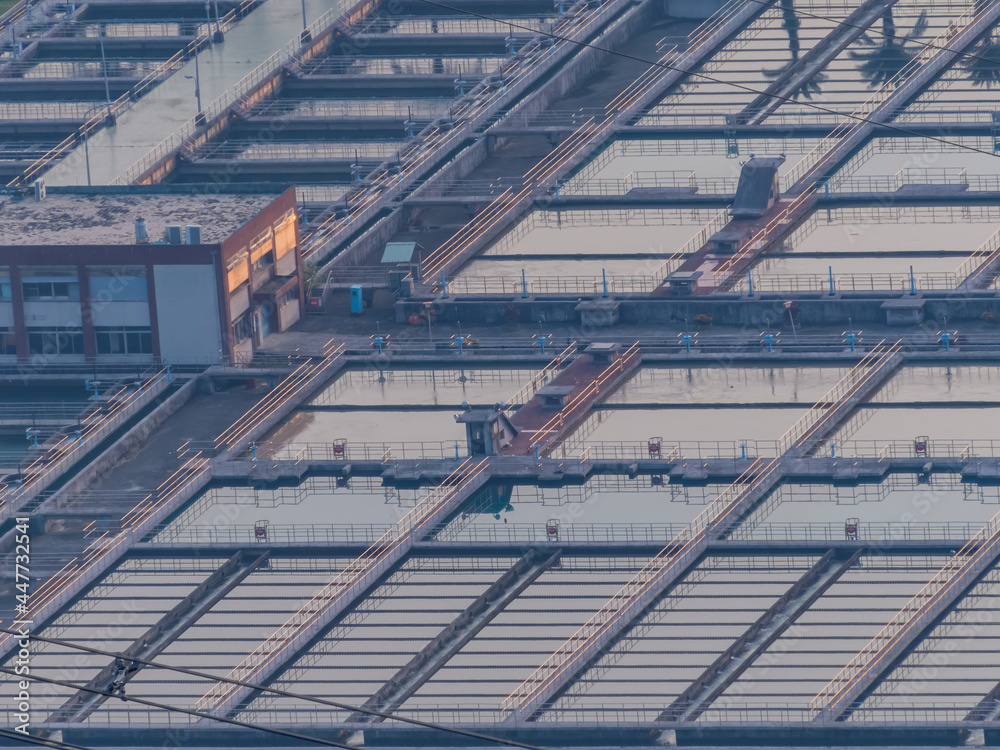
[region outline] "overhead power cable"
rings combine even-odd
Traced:
[[[504,19],[453,6],[434,0],[418,0],[419,2],[455,13],[495,22],[536,34],[651,66],[682,73],[697,78],[757,95],[763,95],[788,103],[792,103],[839,117],[874,125],[881,128],[909,136],[929,140],[946,145],[996,158],[998,154],[990,150],[982,149],[945,138],[913,130],[891,123],[873,120],[868,117],[854,113],[846,113],[807,101],[800,101],[793,96],[772,94],[764,90],[738,83],[723,80],[714,76],[661,61],[657,61],[588,42],[576,40],[549,32],[542,31]]]
[[[123,694],[116,694],[114,697],[127,702],[177,713],[181,713],[200,718],[258,731],[345,750],[358,750],[352,746],[338,742],[310,736],[288,730],[266,725],[261,725],[212,714],[198,710],[171,705]],[[109,693],[98,689],[65,681],[40,676],[36,674],[19,675],[13,670],[0,666],[0,672],[23,679],[59,686],[91,694],[112,697]]]
[[[797,8],[793,8],[795,15],[800,17],[828,21],[840,26],[862,30],[884,38],[905,41],[929,49],[952,52],[959,56],[972,59],[976,59],[1000,65],[1000,60],[962,51],[945,45],[936,44],[897,34],[888,34],[874,25],[866,26],[850,23],[843,19],[839,19],[809,12]],[[767,0],[747,0],[750,2],[776,9],[780,7]]]
[[[16,740],[29,744],[46,747],[53,748],[57,750],[94,750],[93,748],[45,737],[40,737],[29,734],[23,734],[19,732],[4,728],[0,728],[0,737]]]
[[[508,746],[522,748],[526,750],[546,750],[546,748],[447,725],[412,718],[308,695],[288,691],[277,688],[216,675],[182,667],[134,657],[126,657],[131,661],[143,666],[167,670],[211,681],[221,682],[262,692],[305,701],[350,712],[363,714],[481,740],[485,740]],[[63,639],[50,638],[32,634],[32,640],[73,649],[114,659],[121,657],[119,653],[106,651]],[[20,635],[20,633],[0,627],[0,633]]]

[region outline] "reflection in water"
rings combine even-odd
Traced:
[[[910,46],[911,42],[924,35],[928,27],[926,10],[920,14],[909,33],[898,36],[891,6],[882,17],[882,40],[877,42],[866,33],[860,37],[861,43],[870,49],[862,52],[854,51],[849,52],[851,58],[860,62],[859,71],[872,88],[879,88],[900,73],[915,59],[918,49],[916,45]]]
[[[799,61],[801,48],[799,34],[800,23],[796,14],[794,6],[794,0],[781,0],[781,7],[783,20],[782,25],[789,37],[790,61],[780,68],[774,69],[762,68],[763,75],[770,80],[777,81]],[[800,97],[811,99],[820,92],[822,82],[827,79],[825,74],[818,72],[804,81],[791,95],[794,100]]]
[[[1000,42],[995,35],[997,27],[991,27],[986,37],[977,44],[972,51],[971,55],[964,59],[963,65],[973,86],[990,88],[994,84],[1000,84]],[[976,13],[983,12],[991,0],[976,0]]]

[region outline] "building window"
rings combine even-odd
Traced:
[[[15,333],[12,328],[0,328],[0,355],[16,355],[16,342]]]
[[[80,300],[79,278],[76,267],[66,266],[30,266],[21,268],[21,280],[24,299],[28,301],[45,300]]]
[[[153,354],[153,349],[151,329],[147,327],[95,327],[97,350],[99,354]]]
[[[0,267],[0,300],[6,300],[8,301],[12,299],[11,283],[10,282],[9,269],[5,267]]]
[[[257,271],[274,263],[274,257],[273,252],[268,252],[263,255],[253,262],[253,269]]]
[[[34,355],[57,355],[84,354],[83,335],[81,330],[51,328],[28,328],[28,341],[30,353]]]
[[[146,268],[142,266],[94,266],[88,268],[89,288],[89,294],[92,306],[97,307],[111,302],[124,301],[148,301],[148,288],[146,276]]]
[[[298,301],[299,295],[299,289],[297,285],[293,286],[287,290],[283,296],[282,304],[289,304]]]
[[[237,344],[251,338],[253,332],[252,321],[252,317],[249,313],[246,313],[236,320],[233,325],[233,341]]]
[[[33,280],[23,282],[24,301],[43,300],[79,300],[79,283],[66,281],[43,281]]]

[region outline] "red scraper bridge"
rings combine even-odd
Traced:
[[[595,361],[595,356],[591,352],[578,357],[547,385],[573,388],[557,412],[545,407],[541,396],[536,394],[512,415],[511,422],[518,432],[513,441],[501,452],[505,455],[530,454],[538,447],[539,455],[544,455],[570,433],[575,426],[588,416],[593,405],[622,384],[642,363],[637,342],[623,352],[615,352],[608,362]]]

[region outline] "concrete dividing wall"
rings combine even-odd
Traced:
[[[403,218],[404,212],[397,208],[378,226],[367,232],[353,244],[336,256],[321,268],[321,276],[325,281],[325,273],[332,268],[359,265],[378,265],[385,245],[389,241],[398,233],[404,230]]]
[[[417,194],[421,197],[436,197],[442,195],[452,181],[465,179],[489,157],[495,149],[495,139],[488,137],[477,140],[462,151],[451,161],[446,165],[430,184]]]
[[[117,465],[121,459],[141,444],[167,419],[186,405],[195,394],[197,379],[191,379],[172,394],[146,417],[133,427],[90,463],[43,504],[39,512],[58,508],[62,499],[85,490]]]
[[[672,17],[690,19],[706,19],[718,11],[726,4],[727,0],[664,0],[664,4],[667,14]]]
[[[522,123],[551,107],[553,103],[589,77],[608,59],[609,53],[591,48],[584,48],[560,70],[559,75],[549,80],[511,111],[509,122]],[[406,217],[397,208],[391,217],[376,229],[366,234],[354,245],[324,266],[324,271],[334,267],[348,265],[367,265],[376,263],[385,243],[405,228],[404,221]],[[495,149],[494,138],[481,138],[457,155],[435,179],[434,187],[421,195],[440,195],[450,182],[464,179],[485,161]],[[647,0],[637,8],[626,10],[624,16],[616,20],[595,42],[602,47],[621,46],[655,16],[655,4]]]
[[[515,108],[510,119],[516,123],[523,124],[551,108],[554,103],[589,78],[611,57],[611,53],[591,47],[581,49],[574,58],[561,69],[559,75],[529,97]],[[593,42],[597,47],[617,49],[624,45],[656,17],[656,7],[650,0],[646,0],[637,7],[626,11],[624,15],[611,24],[607,30]]]
[[[620,299],[620,322],[624,324],[650,325],[683,323],[686,319],[693,328],[695,315],[711,315],[713,324],[729,326],[766,326],[768,322],[778,327],[788,326],[788,314],[784,306],[785,299],[772,296],[751,300],[742,295],[730,294],[715,298],[657,299],[648,298]],[[579,323],[579,315],[575,310],[578,299],[549,300],[494,297],[487,300],[470,298],[437,301],[439,319],[444,321],[496,325],[506,324],[514,314],[521,323]],[[886,299],[898,299],[899,296],[865,296],[824,298],[820,294],[810,297],[790,295],[801,307],[795,322],[802,325],[838,325],[885,324],[886,318],[881,306]],[[1000,316],[1000,296],[985,294],[981,296],[941,296],[925,299],[925,321],[932,326],[942,322],[977,321],[986,310]],[[422,301],[399,301],[396,307],[396,319],[401,323],[422,310]],[[615,329],[593,329],[593,333]]]

